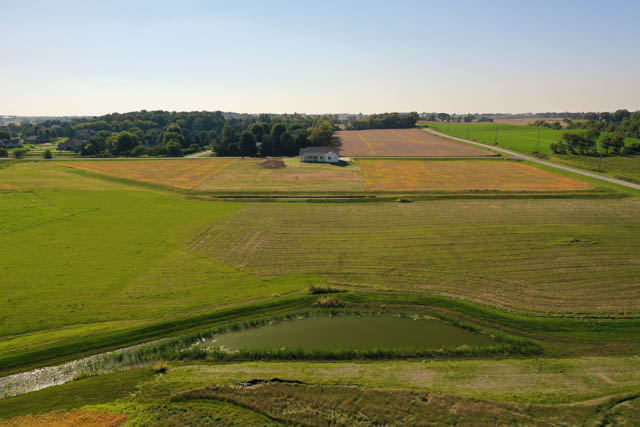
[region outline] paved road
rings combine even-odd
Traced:
[[[635,189],[640,190],[640,185],[633,183],[604,176],[565,166],[560,165],[529,156],[513,151],[486,144],[452,136],[427,128],[426,131],[432,134],[485,148],[507,154],[511,155],[516,158],[523,159],[543,165],[567,171],[589,177]]]

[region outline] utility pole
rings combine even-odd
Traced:
[[[495,128],[495,130],[494,145],[498,145],[497,141],[498,135],[498,128],[496,123]]]
[[[538,127],[538,131],[537,146],[536,152],[539,153],[540,153],[539,147],[540,141],[540,139],[541,127]]]
[[[467,134],[466,136],[468,140],[469,138],[469,134],[470,124],[468,124],[467,127]]]

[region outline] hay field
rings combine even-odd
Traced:
[[[220,158],[216,159],[161,160],[117,161],[85,161],[63,162],[62,165],[97,173],[155,184],[171,186],[183,189],[193,189],[231,165],[236,159],[231,159]]]
[[[357,165],[341,166],[326,164],[314,164],[302,163],[296,158],[284,158],[285,167],[273,169],[261,167],[265,159],[240,159],[214,158],[216,159],[124,161],[77,161],[60,163],[66,166],[117,177],[184,189],[199,191],[267,192],[290,191],[364,191],[366,185]]]
[[[516,311],[547,313],[619,313],[640,311],[640,244],[640,200],[548,200],[458,200],[419,202],[408,204],[252,204],[221,220],[191,242],[190,250],[267,277],[277,274],[306,272],[326,276],[335,285],[392,289],[450,296]]]
[[[495,153],[434,136],[419,129],[385,129],[383,130],[340,131],[336,133],[340,146],[340,154],[344,156],[360,157],[468,157],[491,156]]]
[[[505,161],[430,161],[361,160],[362,170],[369,191],[461,191],[484,190],[519,191],[587,190],[595,188],[590,184],[558,175],[516,162]]]
[[[353,165],[345,166],[339,166],[328,164],[317,164],[303,163],[295,158],[284,158],[285,167],[277,169],[264,168],[260,166],[264,159],[245,159],[236,161],[220,173],[205,181],[193,189],[201,191],[264,191],[268,192],[287,191],[353,191],[360,192],[365,190],[365,185],[358,166]]]

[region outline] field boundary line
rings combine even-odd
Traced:
[[[540,164],[546,166],[563,170],[573,173],[619,185],[638,190],[640,190],[640,185],[625,181],[596,174],[546,161],[538,159],[534,157],[528,156],[518,152],[496,147],[490,145],[469,140],[445,134],[430,128],[422,128],[427,132],[434,135],[451,139],[470,144],[473,144],[484,148],[491,149],[525,160]]]

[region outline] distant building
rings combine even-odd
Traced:
[[[339,163],[339,153],[337,149],[332,147],[308,147],[300,149],[299,155],[300,161],[305,162],[314,162],[335,163]]]
[[[72,138],[68,140],[59,144],[58,145],[57,149],[63,151],[72,151],[77,152],[81,151],[84,146],[86,142],[80,139],[76,138]]]
[[[17,148],[22,147],[21,141],[17,140],[1,139],[0,142],[0,147],[3,147],[7,149],[12,148]]]

